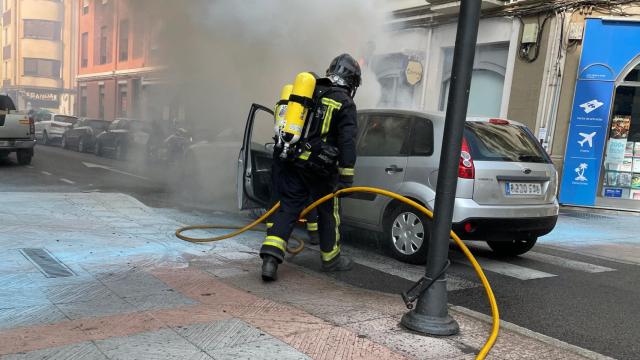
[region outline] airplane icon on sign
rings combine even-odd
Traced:
[[[589,134],[585,133],[579,133],[580,137],[581,135],[583,139],[577,142],[582,146],[580,147],[583,147],[585,143],[588,143],[588,145],[591,149],[593,147],[592,140],[593,142],[593,138],[596,134],[596,132],[593,132]]]

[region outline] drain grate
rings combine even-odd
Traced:
[[[66,277],[75,276],[75,273],[64,264],[45,249],[39,248],[24,248],[19,251],[42,272],[46,277],[51,278]]]

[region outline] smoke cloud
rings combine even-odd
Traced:
[[[200,147],[192,159],[198,165],[190,166],[184,177],[198,183],[197,199],[205,199],[218,208],[235,209],[235,188],[236,161],[250,103],[259,103],[270,108],[274,105],[284,84],[292,82],[296,74],[302,71],[311,71],[323,75],[333,56],[347,52],[357,58],[361,56],[366,43],[380,34],[384,20],[379,1],[365,0],[275,0],[271,1],[251,0],[194,0],[186,1],[164,0],[147,0],[145,10],[153,21],[160,20],[159,45],[160,63],[167,65],[169,88],[151,102],[159,106],[169,98],[179,96],[186,107],[186,122],[196,132],[213,134],[215,141],[209,145]],[[358,107],[372,107],[377,103],[380,92],[375,76],[365,71],[364,82],[355,99]]]

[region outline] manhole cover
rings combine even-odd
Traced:
[[[45,249],[39,248],[24,248],[19,251],[42,272],[46,277],[51,278],[76,276],[71,269],[70,269]]]

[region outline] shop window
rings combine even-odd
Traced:
[[[638,65],[633,69],[632,69],[626,77],[625,76],[624,82],[640,82],[640,65]]]
[[[24,25],[23,30],[24,38],[31,39],[40,39],[56,41],[60,41],[61,31],[61,27],[59,22],[55,21],[42,20],[28,19],[24,19]]]
[[[606,149],[606,154],[604,164],[604,177],[602,181],[602,196],[606,198],[640,200],[640,86],[636,84],[630,84],[622,83],[615,92],[612,117]],[[638,66],[627,75],[627,79],[637,79]]]
[[[505,72],[508,58],[509,43],[497,43],[499,44],[481,45],[476,48],[476,52],[474,60],[474,67],[469,98],[468,114],[479,116],[491,116],[495,117],[500,116],[500,112],[502,104]],[[443,55],[443,77],[440,96],[439,110],[446,111],[450,85],[450,81],[453,62],[453,48],[445,48]]]
[[[43,77],[60,79],[60,62],[56,60],[42,59],[28,58],[24,58],[24,75],[27,76]]]
[[[481,116],[499,117],[501,108],[504,83],[504,76],[489,70],[473,70],[469,99],[468,110],[468,115]],[[440,108],[441,111],[445,111],[448,99],[450,87],[450,79],[446,79],[443,85]]]
[[[129,20],[123,20],[120,22],[119,33],[119,61],[127,61],[129,56],[129,51],[128,53],[129,47]]]
[[[85,15],[89,13],[89,4],[90,0],[82,0],[82,14]]]

